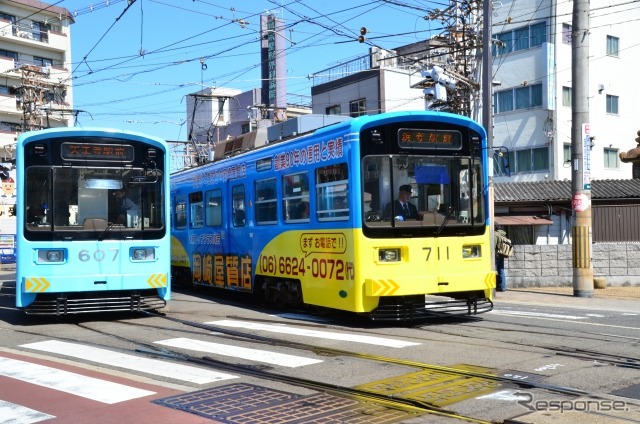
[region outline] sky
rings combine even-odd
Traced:
[[[86,127],[107,127],[141,132],[170,140],[187,140],[186,96],[209,87],[238,89],[244,91],[261,86],[259,28],[260,14],[273,13],[286,24],[286,85],[289,99],[310,102],[312,75],[345,61],[367,54],[372,46],[390,49],[423,40],[442,31],[440,22],[424,19],[434,8],[445,9],[449,0],[426,1],[416,0],[206,0],[46,0],[51,4],[68,9],[76,18],[71,26],[72,62],[64,65],[73,72],[73,108],[84,111],[78,114],[76,125]],[[365,43],[357,42],[362,26],[367,29]]]

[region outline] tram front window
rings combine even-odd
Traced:
[[[29,167],[25,173],[25,222],[27,233],[40,234],[53,231],[57,234],[72,232],[77,236],[77,232],[84,230],[101,232],[108,229],[117,234],[119,230],[136,231],[156,230],[164,228],[162,186],[161,179],[145,178],[141,169],[64,167]]]
[[[443,225],[469,226],[484,225],[484,210],[481,168],[479,164],[472,162],[470,158],[410,156],[368,156],[363,159],[363,210],[365,225],[371,227],[429,227],[438,228]]]

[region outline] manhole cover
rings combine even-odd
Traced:
[[[363,424],[394,423],[416,417],[416,413],[389,408],[382,405],[324,393],[307,396],[302,396],[250,384],[238,383],[170,397],[153,401],[154,403],[195,414],[227,424],[262,423],[346,423]]]

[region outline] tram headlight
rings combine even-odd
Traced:
[[[481,246],[479,245],[467,245],[462,247],[462,254],[463,258],[480,258],[481,256]]]
[[[64,262],[65,258],[65,249],[42,249],[37,251],[38,259],[38,263],[60,263]]]
[[[397,262],[401,260],[401,248],[382,248],[378,250],[378,258],[380,262]]]
[[[155,260],[155,248],[144,247],[144,248],[137,247],[135,248],[131,248],[131,260],[136,261],[150,261]]]

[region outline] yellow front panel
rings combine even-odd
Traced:
[[[485,297],[490,297],[491,289],[495,287],[495,272],[491,271],[489,235],[466,237],[391,239],[367,239],[358,229],[331,231],[291,231],[280,234],[266,246],[255,264],[257,274],[301,280],[304,300],[308,304],[359,312],[368,312],[377,307],[380,296],[399,296],[446,293],[485,290]],[[378,254],[380,248],[400,248],[402,258],[397,262],[384,262],[379,259]],[[480,253],[479,257],[463,258],[464,246],[476,246]]]

